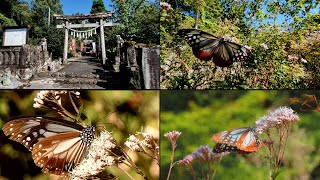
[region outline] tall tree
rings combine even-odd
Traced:
[[[113,7],[115,11],[113,21],[120,24],[119,26],[113,28],[114,33],[121,35],[125,40],[135,41],[140,43],[144,43],[159,44],[160,35],[159,32],[159,26],[160,22],[159,13],[160,13],[159,8],[159,0],[155,0],[154,2],[150,2],[143,0],[112,0],[113,4]]]
[[[30,7],[28,3],[29,2],[24,1],[12,0],[3,0],[3,2],[1,2],[0,11],[0,13],[4,15],[6,17],[15,21],[17,25],[24,26],[29,25],[31,20],[30,17]]]
[[[97,13],[101,13],[106,12],[106,7],[105,9],[104,2],[101,0],[94,0],[92,6],[90,13],[92,14]]]
[[[51,14],[57,13],[55,14],[63,14],[62,7],[62,3],[61,5],[60,0],[49,0],[45,1],[41,0],[32,0],[31,3],[31,10],[33,22],[38,26],[43,27],[43,26],[47,26],[48,22],[49,7],[51,11]],[[55,22],[54,20],[53,22]]]
[[[5,16],[9,18],[11,18],[12,11],[14,6],[19,3],[18,2],[17,0],[2,0],[1,3],[0,9],[0,13],[1,13]]]
[[[49,7],[50,9],[50,13],[51,15],[56,14],[63,14],[62,7],[62,3],[61,5],[60,0],[45,0],[47,1],[39,0],[32,0],[31,3],[32,28],[30,30],[30,36],[32,37],[32,41],[33,45],[38,43],[40,39],[45,38],[47,39],[48,45],[48,49],[53,55],[55,57],[59,56],[60,57],[62,56],[63,44],[63,31],[60,29],[56,29],[55,24],[56,26],[59,22],[51,17],[51,23],[49,27],[48,25],[48,21]]]

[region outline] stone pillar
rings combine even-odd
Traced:
[[[10,52],[4,52],[4,65],[8,65],[9,63],[9,54],[8,53]]]
[[[160,58],[159,60],[160,54],[160,48],[142,48],[142,70],[145,89],[159,89],[160,87],[160,78],[159,80],[160,74]]]
[[[15,62],[14,63],[15,65],[19,65],[20,54],[19,53],[21,52],[16,51],[14,57],[15,55]]]
[[[2,52],[0,50],[0,65],[3,65],[4,63],[4,57]]]
[[[22,45],[21,48],[20,53],[19,64],[19,68],[22,69],[26,68],[26,66],[28,59],[29,53],[30,53],[28,48],[27,45]]]
[[[69,31],[67,27],[68,27],[69,22],[67,20],[65,23],[65,33],[64,46],[63,61],[65,64],[68,58],[67,56],[68,52],[68,31]]]
[[[120,35],[116,35],[117,43],[117,54],[115,58],[115,64],[113,65],[115,73],[116,72],[120,72],[120,68],[121,54],[121,49],[123,46],[124,41],[121,37]]]
[[[131,70],[131,71],[135,71],[136,70],[138,66],[136,57],[137,57],[136,53],[136,49],[135,49],[134,45],[131,45],[127,47],[127,53],[126,51],[127,57],[127,63],[128,63],[127,67],[132,69]]]
[[[101,45],[102,57],[103,65],[107,64],[106,63],[106,57],[105,44],[104,31],[103,20],[104,19],[100,18],[100,35],[101,39],[100,42],[101,40]]]
[[[14,53],[15,52],[11,51],[9,53],[9,64],[7,65],[14,65],[15,61],[15,58]]]

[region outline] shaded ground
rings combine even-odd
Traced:
[[[86,56],[85,57],[68,59],[68,64],[57,72],[51,74],[46,77],[39,77],[35,78],[29,82],[19,87],[26,89],[124,89],[125,85],[120,83],[119,74],[111,72],[104,70],[98,60],[92,57]]]

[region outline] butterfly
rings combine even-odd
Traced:
[[[73,122],[55,118],[47,117],[35,117],[21,117],[12,119],[5,124],[2,129],[5,135],[10,137],[8,138],[22,144],[32,152],[32,157],[36,165],[42,168],[43,171],[62,176],[67,176],[67,172],[72,170],[85,156],[95,136],[95,129],[93,125],[86,128]]]
[[[214,152],[237,151],[240,153],[249,153],[254,152],[260,149],[262,145],[256,134],[255,129],[251,127],[247,127],[249,128],[242,128],[224,131],[213,135],[211,139],[219,143],[214,148]]]
[[[240,154],[248,154],[252,152],[249,152],[238,149],[236,146],[231,146],[224,143],[218,143],[214,146],[213,151],[215,153],[230,152],[238,152]]]
[[[219,38],[203,31],[195,29],[182,29],[178,31],[178,35],[184,38],[187,42],[192,48],[194,55],[201,60],[212,60],[217,66],[222,67],[227,67],[233,64],[233,62],[237,62],[244,61],[248,60],[252,58],[252,54],[250,49],[244,46],[234,43],[227,39],[231,38],[223,37]]]

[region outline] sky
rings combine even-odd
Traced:
[[[91,9],[93,1],[94,0],[60,0],[60,2],[63,6],[62,8],[65,15],[69,15],[77,13],[88,14],[90,14]],[[104,4],[106,8],[106,10],[110,11],[113,9],[110,7],[111,1],[112,0],[103,0]],[[28,3],[32,2],[30,1],[32,0],[27,0]]]

